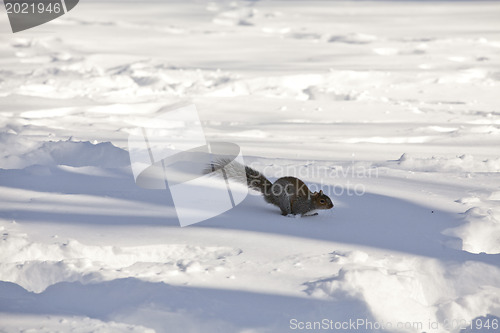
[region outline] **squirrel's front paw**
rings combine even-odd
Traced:
[[[312,213],[308,213],[301,215],[307,217],[311,216],[315,216],[319,214],[316,212]]]
[[[291,214],[281,214],[284,216],[290,218],[299,218],[302,216],[299,214],[296,215],[296,214],[289,213]]]

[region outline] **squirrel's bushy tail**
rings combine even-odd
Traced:
[[[249,188],[259,191],[263,194],[264,198],[268,203],[275,204],[275,198],[271,190],[273,184],[260,172],[245,165],[245,171],[247,180],[247,184]]]
[[[268,203],[275,204],[275,198],[271,191],[272,183],[260,172],[248,166],[245,166],[233,160],[222,158],[212,161],[211,165],[206,168],[206,173],[208,173],[222,169],[226,176],[234,180],[247,185],[251,189],[261,192]],[[244,168],[244,174],[242,173]]]

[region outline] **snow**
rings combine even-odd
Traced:
[[[498,103],[500,30],[498,1],[162,1],[130,2],[87,0],[59,19],[33,29],[12,35],[5,14],[0,20],[0,332],[277,332],[304,331],[307,327],[341,331],[343,324],[358,323],[353,332],[499,332],[500,303],[500,112]],[[206,140],[237,143],[246,162],[273,180],[286,175],[301,177],[313,191],[322,190],[333,199],[335,207],[311,217],[288,218],[253,192],[236,207],[207,221],[181,228],[170,192],[141,188],[135,183],[129,155],[129,136],[142,126],[167,135],[183,124],[161,118],[165,111],[196,104]],[[199,214],[202,204],[187,213]]]

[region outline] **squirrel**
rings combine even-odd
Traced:
[[[290,176],[280,178],[272,183],[260,172],[250,167],[228,159],[218,159],[205,169],[206,173],[223,169],[223,175],[246,185],[251,189],[258,191],[263,195],[265,201],[279,207],[283,216],[291,215],[311,216],[318,215],[317,210],[325,210],[333,208],[334,206],[330,198],[320,190],[320,192],[311,192],[302,180]],[[242,174],[244,168],[246,174]]]

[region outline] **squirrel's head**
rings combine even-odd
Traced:
[[[322,190],[320,190],[320,193],[316,192],[312,193],[312,199],[315,204],[315,209],[330,209],[334,207],[334,206],[331,200],[328,196],[324,194]]]

